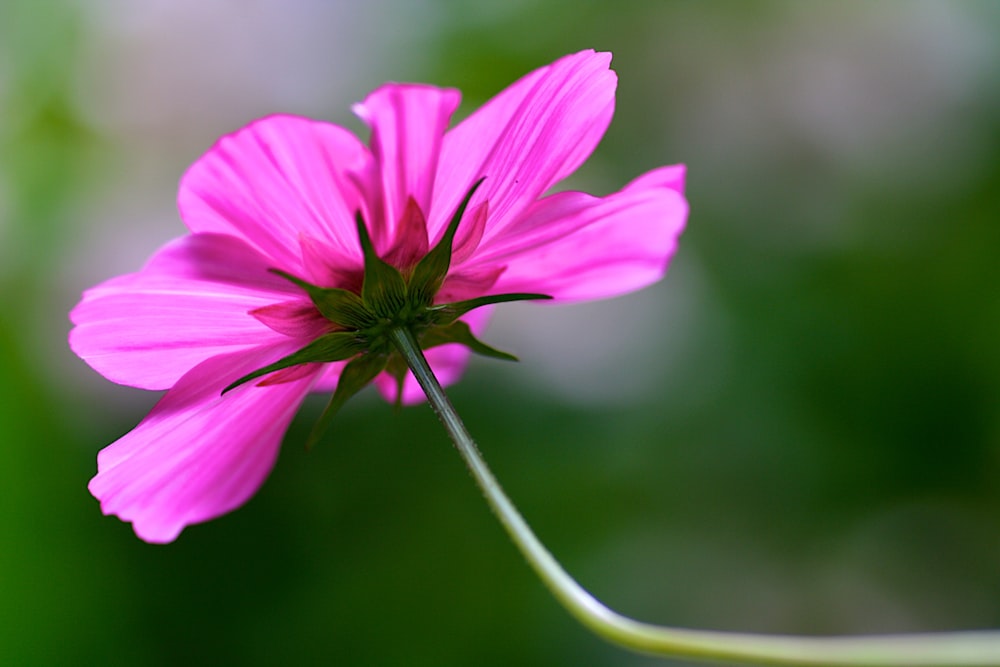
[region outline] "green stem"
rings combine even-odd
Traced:
[[[1000,632],[985,631],[857,637],[804,637],[704,631],[664,627],[636,621],[611,610],[591,595],[567,573],[535,535],[499,485],[427,362],[415,338],[407,328],[396,328],[391,333],[391,338],[418,381],[494,512],[513,541],[531,566],[561,604],[584,625],[606,640],[632,650],[666,657],[761,664],[839,667],[864,665],[870,667],[1000,667]]]

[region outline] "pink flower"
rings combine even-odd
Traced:
[[[440,304],[514,292],[542,293],[562,302],[610,297],[643,287],[662,277],[687,215],[682,166],[664,167],[643,175],[618,192],[601,198],[574,191],[542,196],[589,157],[612,119],[616,81],[609,54],[585,51],[561,59],[520,79],[454,128],[447,128],[461,97],[457,91],[421,85],[385,84],[353,109],[372,129],[368,147],[341,126],[290,116],[269,116],[219,140],[181,179],[179,211],[191,233],[162,247],[139,272],[110,280],[87,291],[71,315],[70,345],[75,352],[110,381],[167,393],[136,428],[98,454],[98,473],[88,486],[104,511],[132,523],[137,536],[150,542],[171,542],[186,525],[212,519],[241,505],[259,488],[275,461],[284,432],[308,391],[333,391],[344,368],[368,348],[312,357],[271,372],[260,371],[305,348],[346,335],[344,326],[317,307],[316,289],[356,299],[368,274],[355,217],[364,220],[374,252],[408,281],[422,257],[460,220],[443,280],[431,285],[427,303]],[[452,343],[430,348],[426,355],[442,382],[455,382],[467,362],[469,347]],[[396,399],[398,383],[383,357],[374,383],[388,399]],[[490,307],[461,314],[473,333],[484,329]],[[410,404],[423,398],[413,378],[404,378],[401,400]],[[482,182],[461,215],[460,204],[480,178]],[[248,375],[261,379],[225,390]]]

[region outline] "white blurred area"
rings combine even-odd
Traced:
[[[710,13],[693,12],[668,46],[673,78],[689,77],[689,86],[679,94],[665,79],[658,88],[670,122],[665,126],[675,150],[699,158],[702,177],[726,186],[714,201],[744,243],[760,248],[794,246],[802,251],[855,241],[860,230],[851,225],[848,194],[862,186],[888,192],[926,188],[933,192],[949,193],[981,165],[975,160],[988,157],[977,143],[978,119],[995,112],[1000,101],[1000,4],[984,2],[928,2],[771,3],[750,29],[731,14],[714,22]],[[750,229],[741,225],[748,213],[774,221],[769,225]],[[657,62],[656,48],[649,44],[649,62]],[[767,215],[767,207],[782,207],[781,215]],[[909,234],[886,234],[894,243]],[[992,109],[982,107],[983,98],[993,100]],[[786,177],[768,179],[769,172]],[[747,212],[746,204],[761,207]]]
[[[135,269],[162,242],[184,232],[174,205],[176,185],[183,171],[220,137],[270,113],[291,113],[349,123],[349,105],[383,80],[389,71],[403,78],[420,73],[420,53],[409,43],[427,15],[416,2],[348,2],[257,0],[195,1],[148,0],[141,2],[114,1],[85,4],[87,28],[76,88],[78,106],[89,123],[116,146],[120,158],[111,187],[89,212],[90,218],[80,223],[97,232],[80,254],[79,276],[90,281]]]
[[[978,113],[968,102],[997,81],[996,5],[932,2],[770,4],[771,16],[748,31],[727,12],[716,21],[710,12],[651,11],[643,27],[621,44],[616,66],[628,94],[620,96],[616,123],[636,123],[663,157],[661,163],[688,162],[695,197],[709,193],[736,235],[750,244],[823,246],[850,238],[842,195],[852,171],[878,173],[885,184],[916,179],[941,188],[962,174],[938,170],[938,160],[956,166],[950,156],[970,153],[965,125]],[[268,112],[300,113],[362,128],[349,114],[350,104],[387,79],[431,82],[435,39],[442,30],[461,31],[463,22],[480,25],[483,16],[507,16],[490,2],[462,17],[431,1],[150,0],[78,4],[86,26],[75,79],[76,103],[88,124],[115,148],[115,162],[105,186],[83,203],[76,224],[87,230],[65,265],[65,301],[72,304],[77,291],[114,275],[136,270],[161,243],[184,232],[174,205],[177,181],[186,167],[219,137]],[[724,380],[726,315],[712,300],[710,283],[683,241],[666,283],[622,300],[566,307],[501,306],[485,339],[525,359],[508,377],[547,388],[573,402],[632,401],[652,389],[668,387],[672,371],[689,359],[709,360],[703,391]],[[741,222],[746,202],[802,210],[795,227],[747,228]],[[796,159],[819,164],[794,184],[767,179]],[[613,38],[607,43],[579,43],[566,48],[617,48]],[[703,202],[693,198],[690,226],[697,227]],[[97,388],[103,381],[91,373],[78,381]],[[604,173],[600,151],[588,174]],[[769,183],[765,196],[745,196],[762,183]],[[624,182],[606,182],[603,191],[619,188]]]

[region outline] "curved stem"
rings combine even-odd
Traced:
[[[499,485],[427,362],[416,340],[408,329],[398,328],[391,332],[392,340],[412,371],[494,512],[513,541],[531,566],[561,604],[584,625],[606,640],[632,650],[668,657],[774,665],[904,667],[1000,667],[1000,632],[985,631],[858,637],[800,637],[692,630],[658,626],[633,620],[610,609],[595,598],[570,576],[538,539]]]

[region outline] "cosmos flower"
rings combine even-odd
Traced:
[[[353,109],[372,131],[367,146],[342,126],[286,115],[265,117],[220,140],[185,173],[179,188],[179,212],[190,233],[165,245],[136,273],[114,278],[87,291],[71,314],[70,348],[112,382],[166,393],[140,425],[98,454],[98,472],[88,486],[104,512],[132,523],[137,536],[149,542],[170,542],[188,525],[212,519],[241,505],[260,487],[275,462],[285,430],[308,392],[333,392],[329,414],[371,380],[387,399],[413,404],[424,394],[385,339],[384,326],[403,326],[414,332],[438,378],[447,385],[459,378],[471,351],[506,357],[478,340],[495,302],[544,296],[563,302],[611,297],[644,287],[662,277],[687,215],[682,166],[657,168],[604,198],[578,192],[544,193],[579,167],[601,139],[613,115],[616,74],[609,69],[611,54],[586,51],[563,58],[520,79],[450,130],[450,120],[460,101],[459,91],[423,85],[385,84]]]

